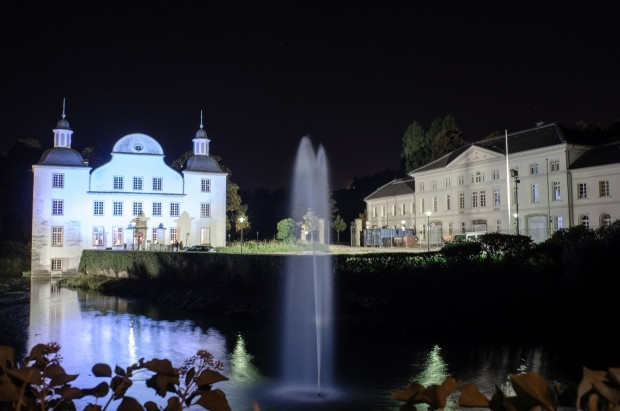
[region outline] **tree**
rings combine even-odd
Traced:
[[[428,162],[435,160],[466,144],[468,142],[463,138],[462,133],[453,117],[447,114],[443,119],[438,119],[434,120],[428,133],[427,134],[427,139],[430,143],[431,152],[431,156]]]
[[[340,232],[344,231],[346,229],[347,225],[343,219],[341,217],[339,213],[335,218],[332,224],[333,228],[336,230],[337,234],[337,243],[339,243],[339,238]]]
[[[454,118],[450,114],[442,118],[436,118],[432,123],[430,128],[427,133],[418,122],[414,121],[407,129],[403,137],[403,146],[401,154],[404,168],[406,174],[437,159],[459,147],[467,143],[463,136]]]
[[[296,235],[296,228],[297,226],[292,218],[285,218],[287,219],[280,220],[277,224],[277,230],[276,239],[287,242],[294,242]]]
[[[404,169],[407,174],[417,168],[427,163],[430,157],[430,148],[427,141],[427,137],[421,125],[415,120],[411,125],[409,125],[403,136],[403,143],[401,157],[403,160]]]

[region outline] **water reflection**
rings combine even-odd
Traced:
[[[122,298],[102,296],[97,293],[58,288],[50,281],[32,280],[28,349],[39,343],[57,342],[61,347],[62,365],[68,373],[79,374],[74,386],[85,388],[92,387],[105,380],[92,376],[91,365],[101,362],[125,368],[141,359],[168,358],[176,368],[200,350],[206,350],[225,365],[222,373],[230,379],[213,386],[223,390],[233,410],[252,410],[252,401],[256,399],[263,410],[306,409],[348,410],[355,409],[398,410],[402,404],[394,399],[390,392],[402,390],[414,380],[425,386],[442,383],[449,375],[464,383],[474,383],[489,399],[497,386],[507,383],[508,374],[533,370],[547,377],[554,371],[544,348],[481,347],[475,344],[455,343],[411,346],[411,336],[389,337],[377,332],[340,336],[335,376],[341,389],[331,402],[314,399],[303,404],[274,390],[279,385],[275,378],[279,356],[275,349],[278,331],[264,326],[194,315]],[[156,396],[143,382],[151,376],[141,373],[127,393],[142,403],[149,399],[164,407],[166,400]],[[88,402],[94,402],[94,398],[88,397],[75,404],[82,410]]]

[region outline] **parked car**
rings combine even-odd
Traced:
[[[191,246],[183,250],[183,252],[216,252],[216,248],[212,246],[209,244],[203,244],[201,245],[197,245]]]
[[[460,242],[466,242],[479,241],[481,235],[486,234],[486,232],[466,232],[468,233],[454,235],[454,237],[451,242],[459,243]]]

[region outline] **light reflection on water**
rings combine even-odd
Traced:
[[[344,337],[336,356],[341,358],[335,374],[337,389],[320,398],[315,395],[296,393],[293,387],[285,393],[273,374],[279,357],[274,347],[273,333],[248,324],[214,321],[135,302],[126,299],[55,287],[48,281],[32,280],[28,350],[38,343],[57,342],[61,347],[62,364],[67,373],[80,375],[73,385],[82,388],[89,388],[108,380],[94,377],[90,370],[96,362],[125,368],[142,358],[146,360],[168,358],[176,368],[200,350],[206,350],[225,365],[222,372],[230,380],[217,383],[213,387],[223,390],[233,410],[252,410],[252,401],[256,399],[263,410],[312,409],[363,409],[398,410],[402,404],[391,397],[391,391],[401,391],[414,380],[425,386],[442,383],[449,375],[465,383],[474,383],[490,399],[496,385],[501,386],[507,381],[508,374],[523,371],[536,371],[544,376],[548,368],[543,350],[537,347],[515,352],[501,347],[495,350],[470,348],[466,346],[442,347],[435,345],[412,347],[408,335],[400,341],[371,333],[348,340]],[[156,396],[144,383],[150,376],[145,373],[134,376],[134,383],[127,393],[142,403],[150,399],[163,407],[166,400]],[[88,402],[95,402],[92,396],[75,402],[78,409],[83,409]]]

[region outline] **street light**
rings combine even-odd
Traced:
[[[430,215],[433,214],[429,211],[424,212],[427,216],[427,248],[429,253],[430,251]]]
[[[240,246],[241,254],[243,251],[243,223],[245,222],[245,218],[243,216],[238,219],[238,220],[240,224],[240,230],[241,236]]]
[[[518,206],[519,202],[518,191],[518,183],[520,182],[519,178],[518,171],[517,169],[511,169],[510,172],[512,178],[514,178],[515,186],[515,191],[516,213],[516,234],[518,235],[520,234],[519,219],[519,215]]]

